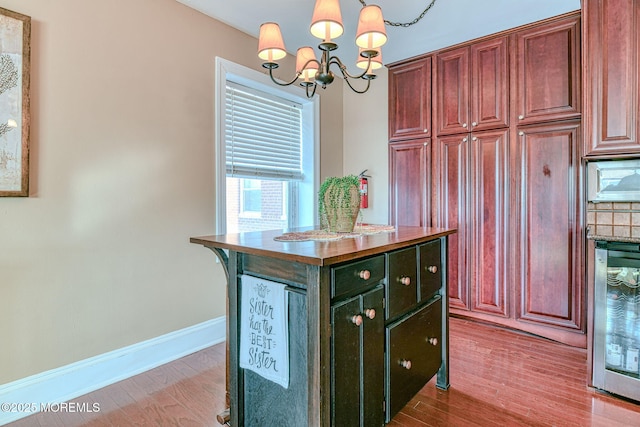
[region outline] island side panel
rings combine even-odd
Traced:
[[[307,296],[308,300],[307,304],[308,358],[308,412],[309,416],[308,427],[330,427],[331,416],[330,375],[331,364],[330,357],[331,352],[330,345],[331,324],[330,319],[330,269],[326,267],[308,266],[307,271]]]
[[[244,381],[244,397],[245,409],[244,418],[245,426],[283,426],[295,427],[304,426],[307,422],[307,395],[308,391],[307,370],[307,332],[306,323],[307,309],[306,304],[307,298],[305,292],[296,288],[287,287],[289,330],[289,383],[287,388],[266,379],[248,369],[243,369]]]
[[[239,320],[238,313],[240,305],[238,284],[239,282],[239,277],[242,273],[241,268],[241,261],[242,255],[235,251],[229,251],[228,264],[228,274],[229,276],[227,292],[229,304],[228,329],[229,351],[229,360],[230,368],[228,372],[229,378],[229,393],[231,401],[230,410],[231,425],[239,427],[244,426],[244,393],[241,392],[244,388],[242,370],[239,366]]]
[[[443,342],[441,348],[442,356],[441,366],[437,374],[436,381],[437,388],[444,390],[448,389],[450,385],[449,380],[449,314],[448,281],[447,275],[448,267],[448,236],[440,237],[441,243],[441,287],[440,291],[442,308],[442,338]]]

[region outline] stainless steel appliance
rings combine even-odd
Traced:
[[[631,399],[640,401],[640,368],[639,364],[640,344],[640,244],[608,241],[596,241],[595,283],[594,300],[593,386]]]
[[[592,161],[587,164],[587,175],[588,201],[593,202],[609,202],[622,201],[627,202],[640,201],[640,159],[628,159],[624,160],[614,160]]]

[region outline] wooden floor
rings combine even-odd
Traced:
[[[447,392],[436,389],[433,380],[389,423],[391,427],[456,426],[640,426],[640,405],[594,391],[586,386],[586,352],[539,338],[503,329],[458,319],[451,319],[450,374],[451,387]],[[74,400],[79,407],[99,404],[99,412],[87,413],[76,412],[40,413],[10,424],[11,427],[60,426],[219,426],[214,417],[224,406],[224,344],[220,344]]]

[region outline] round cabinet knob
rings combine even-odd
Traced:
[[[411,284],[411,278],[407,276],[402,276],[400,280],[401,284],[407,286]]]
[[[434,337],[428,339],[428,343],[434,346],[437,346],[438,342],[438,339]]]
[[[463,123],[462,126],[463,128],[467,128],[467,123]]]
[[[362,316],[358,314],[359,315],[354,315],[351,319],[352,323],[358,327],[362,325],[363,320]]]
[[[426,127],[423,131],[424,133],[428,133],[428,129]]]
[[[520,120],[524,119],[524,115],[519,115],[518,118]]]
[[[437,273],[438,269],[438,267],[434,265],[430,266],[427,269],[429,272],[434,274]]]
[[[477,141],[477,137],[473,136],[475,137],[472,137],[473,142],[474,141]]]
[[[359,277],[364,280],[368,280],[370,278],[371,274],[369,270],[363,270],[359,272]]]
[[[462,141],[464,142],[467,142],[468,139],[465,137],[465,139],[464,137]]]
[[[411,369],[412,364],[410,360],[401,360],[400,363],[401,366],[406,369],[409,370]]]
[[[374,319],[376,315],[376,313],[375,309],[366,309],[365,312],[365,316],[370,319]]]
[[[523,136],[524,134],[523,130],[522,132],[521,130],[519,133],[519,136]]]
[[[473,121],[475,122],[472,122],[472,126],[475,126],[473,127],[477,126],[477,122]]]

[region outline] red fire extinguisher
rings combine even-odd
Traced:
[[[361,204],[360,208],[368,208],[368,177],[370,176],[365,175],[365,174],[367,170],[363,170],[359,175],[360,184]]]

